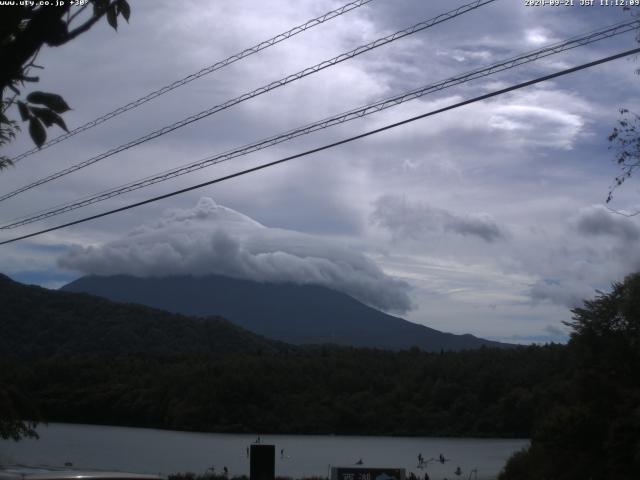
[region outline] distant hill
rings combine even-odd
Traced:
[[[85,294],[56,291],[17,283],[0,273],[0,356],[30,359],[66,356],[109,355],[128,353],[152,353],[156,354],[181,353],[269,352],[291,348],[249,332],[219,317],[192,318],[139,305],[126,305]]]
[[[365,305],[349,296],[321,286],[263,283],[212,275],[203,277],[179,276],[160,278],[141,278],[129,276],[89,276],[81,278],[62,287],[63,291],[88,293],[119,302],[141,304],[175,313],[198,316],[219,315],[244,328],[273,339],[295,344],[331,344],[398,350],[416,346],[426,351],[475,349],[482,346],[505,347],[509,345],[478,338],[470,334],[458,335],[442,332],[389,315]]]

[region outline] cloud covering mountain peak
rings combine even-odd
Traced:
[[[265,282],[305,284],[316,284],[344,292],[374,307],[387,311],[403,313],[411,309],[408,284],[388,275],[375,263],[361,252],[333,241],[294,231],[267,227],[241,213],[218,204],[205,196],[192,209],[176,209],[166,212],[160,219],[137,227],[123,238],[96,246],[74,246],[58,260],[59,266],[86,274],[107,275],[126,274],[144,277],[186,274],[197,275],[217,274],[231,277]]]

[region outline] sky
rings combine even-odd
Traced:
[[[638,58],[629,57],[426,118],[370,137],[125,212],[0,247],[0,271],[19,281],[55,289],[83,275],[124,273],[143,276],[220,274],[263,281],[323,285],[346,293],[374,307],[442,331],[516,343],[565,342],[572,309],[640,268],[640,218],[613,214],[604,204],[612,180],[619,172],[607,139],[623,108],[640,112]],[[367,104],[631,18],[617,6],[526,6],[524,0],[499,0],[289,84],[0,203],[0,220],[3,225],[14,219],[213,155]],[[38,89],[61,94],[73,109],[63,115],[70,129],[346,3],[326,0],[233,2],[144,0],[132,3],[131,23],[120,22],[117,33],[103,21],[70,44],[41,51]],[[447,0],[374,0],[368,4],[179,88],[119,117],[25,159],[0,174],[0,193],[5,193],[215,105],[464,4]],[[390,109],[59,216],[0,233],[1,241],[112,209],[311,149],[489,92],[638,46],[632,32],[425,96]],[[627,212],[640,211],[640,186],[634,177],[616,192],[610,207]],[[33,146],[24,132],[2,152],[12,157]]]

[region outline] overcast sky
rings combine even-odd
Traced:
[[[373,306],[439,330],[513,342],[564,341],[571,308],[640,268],[640,219],[612,214],[602,206],[613,178],[618,173],[607,140],[622,106],[640,112],[638,59],[624,59],[458,109],[288,163],[99,220],[0,247],[0,271],[17,280],[56,288],[84,274],[168,275],[217,273],[262,281],[313,283],[341,290]],[[1,203],[1,223],[255,141],[314,121],[629,18],[620,7],[579,7],[526,7],[523,0],[501,0],[382,47],[217,114]],[[145,0],[133,2],[130,24],[121,23],[117,34],[103,22],[66,46],[41,51],[40,90],[61,93],[73,109],[63,116],[71,128],[347,2],[335,1],[246,0],[242,2]],[[4,193],[258,87],[463,4],[449,0],[375,0],[364,6],[174,91],[120,117],[26,159],[0,174],[0,193]],[[376,114],[70,213],[0,234],[2,240],[151,197],[312,148],[503,87],[637,46],[633,32],[427,96]],[[639,180],[633,179],[616,193],[611,207],[632,211],[640,208]],[[4,151],[11,156],[33,146],[24,133]]]

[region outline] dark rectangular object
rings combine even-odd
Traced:
[[[275,480],[275,445],[252,444],[250,448],[250,480]]]

